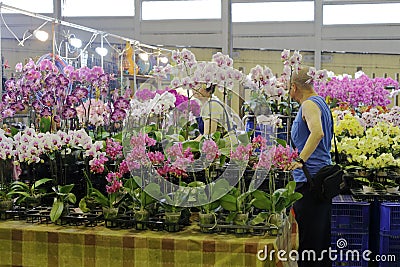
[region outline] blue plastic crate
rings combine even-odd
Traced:
[[[332,207],[331,227],[333,231],[339,231],[345,229],[351,229],[354,231],[362,231],[360,232],[368,231],[369,227],[370,219],[369,221],[370,215],[370,203],[366,202],[358,202],[353,199],[352,196],[338,196],[333,200]]]
[[[337,241],[340,239],[344,239],[346,240],[346,244],[345,249],[358,250],[360,251],[368,249],[369,245],[368,246],[369,240],[369,233],[367,232],[362,232],[342,231],[332,231],[331,235],[331,239],[332,249],[337,249]]]
[[[400,203],[388,202],[383,202],[385,203],[381,203],[380,210],[380,231],[393,231],[400,230]]]
[[[383,262],[380,262],[379,266],[382,267],[400,267],[400,231],[388,232],[384,231],[380,233],[379,251],[380,257],[385,257],[387,261]],[[388,257],[396,257],[390,259],[396,261],[388,261]]]
[[[353,203],[358,201],[354,199],[352,195],[339,195],[337,196],[332,199],[332,203],[334,204],[336,203],[349,202]]]
[[[368,267],[368,262],[363,260],[362,259],[362,252],[368,249],[369,236],[368,232],[357,232],[345,231],[337,232],[333,231],[331,234],[331,246],[332,250],[339,250],[337,255],[339,258],[339,251],[343,251],[344,256],[347,250],[355,250],[359,251],[359,260],[350,261],[352,260],[350,258],[349,261],[340,260],[340,258],[333,262],[332,266],[344,266],[353,267],[359,266],[364,267]],[[343,239],[346,244],[343,246]],[[338,244],[338,240],[341,240],[340,244]]]

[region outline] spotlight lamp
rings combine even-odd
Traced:
[[[96,53],[103,57],[107,55],[108,51],[107,48],[103,47],[96,47],[95,50]]]
[[[80,48],[82,45],[82,40],[78,38],[76,38],[74,34],[71,34],[68,39],[68,42],[72,47],[76,48]]]
[[[49,35],[46,31],[40,30],[34,30],[32,33],[35,38],[43,42],[47,41],[49,37]]]
[[[165,64],[168,63],[169,60],[168,59],[166,56],[161,56],[159,59],[161,63]]]
[[[145,52],[143,52],[139,54],[140,59],[142,59],[144,61],[148,61],[149,59],[149,55]]]

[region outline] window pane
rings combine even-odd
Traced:
[[[390,4],[359,4],[337,5],[324,5],[323,10],[323,25],[342,24],[357,24],[380,23],[400,23],[400,18],[399,14],[400,7],[400,3],[394,3]]]
[[[244,22],[267,21],[314,21],[314,1],[301,1],[299,2],[275,2],[243,3],[232,3],[232,22]]]
[[[53,0],[34,0],[36,1],[28,0],[2,0],[3,4],[7,5],[35,13],[53,13]],[[5,13],[19,13],[17,12],[10,11],[5,8],[2,8],[2,12]]]
[[[65,4],[63,5],[62,12],[63,16],[74,17],[97,16],[134,16],[134,7],[135,1],[133,0],[83,0],[65,0]]]
[[[142,4],[142,20],[157,20],[180,19],[221,19],[221,0],[191,0],[189,1],[144,1]]]

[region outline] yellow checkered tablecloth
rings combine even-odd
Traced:
[[[105,266],[171,267],[224,266],[228,267],[259,266],[297,266],[296,262],[267,261],[262,261],[257,258],[257,252],[267,246],[268,251],[282,249],[289,251],[296,247],[297,229],[295,222],[287,223],[283,235],[276,237],[247,236],[243,237],[237,237],[233,235],[211,234],[200,233],[198,226],[194,224],[183,231],[175,233],[148,231],[139,231],[132,229],[109,229],[102,226],[91,227],[75,226],[63,226],[27,223],[23,221],[0,221],[0,266],[52,266],[66,266],[70,267],[85,266]]]

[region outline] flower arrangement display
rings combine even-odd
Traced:
[[[301,55],[298,51],[294,51],[294,55],[290,56],[290,50],[285,49],[281,54],[281,58],[284,65],[283,72],[280,77],[275,77],[275,76],[270,68],[266,66],[262,67],[258,65],[251,69],[249,74],[247,76],[244,85],[251,89],[251,99],[246,102],[252,112],[253,111],[257,115],[263,114],[257,109],[264,107],[275,107],[274,112],[282,111],[284,103],[287,103],[288,99],[288,90],[286,89],[286,85],[290,78],[293,70],[296,71],[301,67]]]
[[[172,60],[177,64],[172,68],[171,73],[176,75],[171,82],[171,87],[176,88],[181,87],[185,89],[192,89],[201,83],[209,85],[214,84],[218,86],[221,90],[232,89],[235,81],[241,81],[243,78],[243,74],[238,70],[233,68],[233,61],[230,57],[219,52],[213,55],[211,61],[207,62],[198,62],[193,53],[186,49],[181,50],[183,51],[174,51],[172,55]]]
[[[350,164],[361,166],[363,169],[376,170],[392,167],[398,167],[400,163],[399,154],[400,156],[400,145],[399,140],[400,128],[389,124],[385,122],[381,122],[373,127],[369,128],[365,131],[365,135],[354,137],[343,137],[339,143],[338,141],[338,152],[346,154]]]
[[[379,107],[372,107],[374,108],[369,107],[362,111],[361,112],[361,118],[363,121],[366,127],[372,127],[383,121],[393,125],[394,126],[400,126],[400,107],[398,106],[394,106],[390,108],[390,109],[378,106]]]
[[[333,101],[348,103],[352,108],[356,108],[364,106],[388,106],[391,102],[388,97],[390,93],[386,88],[391,86],[398,90],[398,82],[390,78],[370,78],[364,74],[359,77],[354,79],[348,76],[342,77],[333,77],[326,83],[315,82],[314,86],[318,94]]]
[[[363,125],[364,121],[357,116],[354,116],[349,112],[334,111],[333,116],[335,123],[334,131],[336,136],[339,140],[343,137],[345,136],[352,137],[360,136],[364,135],[365,130],[365,126]]]
[[[233,60],[228,56],[218,52],[207,62],[198,62],[191,51],[184,49],[172,52],[173,66],[156,66],[151,73],[157,78],[173,77],[169,87],[157,90],[139,89],[132,98],[129,88],[122,96],[118,90],[109,90],[109,82],[113,77],[99,67],[75,69],[69,65],[60,71],[49,59],[36,63],[31,60],[24,66],[17,64],[18,76],[7,81],[6,90],[0,106],[2,117],[7,118],[26,109],[33,119],[25,130],[13,134],[0,130],[0,162],[9,161],[14,163],[14,178],[34,184],[39,179],[46,182],[41,190],[51,185],[57,200],[51,215],[53,222],[63,218],[63,212],[59,210],[80,199],[79,206],[84,213],[103,208],[103,216],[106,222],[127,215],[139,230],[149,226],[149,216],[166,224],[169,215],[179,219],[189,207],[197,207],[205,214],[212,215],[215,224],[223,219],[240,226],[237,230],[241,232],[258,211],[253,204],[256,200],[255,191],[269,174],[282,169],[298,155],[287,146],[276,145],[276,139],[263,135],[256,135],[250,139],[250,133],[241,133],[242,128],[237,123],[227,135],[217,129],[214,133],[197,138],[199,131],[196,119],[200,114],[200,102],[192,98],[192,90],[214,85],[227,95],[238,83],[243,83],[244,75],[233,67]],[[286,101],[287,93],[285,88],[287,79],[301,64],[301,55],[296,51],[293,56],[283,53],[285,68],[283,76],[276,79],[269,68],[258,66],[252,69],[248,85],[265,100]],[[283,123],[277,114],[257,117],[259,124],[276,127]],[[310,70],[314,76],[324,76],[316,70]],[[27,173],[33,174],[33,179],[27,179]],[[270,184],[270,190],[275,191],[275,187]],[[172,227],[171,232],[180,228]]]
[[[30,119],[28,127],[32,126],[35,130],[39,129],[43,132],[72,129],[73,130],[82,128],[91,129],[97,129],[94,134],[103,129],[113,132],[121,129],[120,123],[124,120],[129,104],[130,95],[119,96],[116,89],[113,95],[109,95],[109,81],[114,78],[105,72],[101,67],[95,66],[91,69],[87,67],[76,69],[71,66],[66,66],[60,71],[52,61],[46,59],[36,64],[32,59],[25,65],[18,63],[16,67],[17,77],[7,80],[0,110],[2,118],[12,117],[17,113],[27,113]]]

